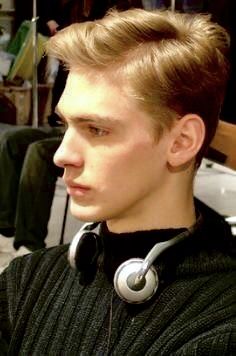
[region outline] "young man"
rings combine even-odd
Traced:
[[[102,20],[81,24],[75,24],[61,31],[49,41],[48,53],[62,60],[69,69],[67,84],[56,109],[68,127],[54,160],[57,165],[64,168],[64,179],[71,197],[71,210],[74,216],[87,222],[99,222],[98,232],[91,231],[96,224],[90,225],[77,235],[70,246],[68,263],[68,245],[38,251],[13,261],[0,277],[0,285],[2,346],[11,354],[72,355],[233,355],[235,351],[235,260],[233,254],[233,241],[228,227],[217,214],[194,202],[193,193],[193,182],[197,167],[209,143],[214,135],[225,88],[228,67],[226,57],[228,38],[224,30],[210,22],[208,17],[176,14],[168,12],[149,12],[137,9],[119,13],[114,11]]]

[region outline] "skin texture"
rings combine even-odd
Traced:
[[[67,129],[61,145],[54,156],[54,164],[64,168],[64,180],[71,198],[71,211],[73,215],[83,221],[106,221],[110,230],[116,232],[130,231],[157,228],[189,226],[195,221],[192,192],[192,165],[191,160],[197,150],[193,143],[197,126],[194,117],[187,118],[173,126],[173,130],[166,131],[159,141],[155,140],[154,131],[150,117],[139,109],[137,104],[127,93],[123,86],[115,84],[109,79],[109,75],[103,76],[98,73],[82,75],[78,72],[72,70],[69,74],[66,86],[58,105],[57,112],[66,123]],[[190,146],[196,149],[186,154]]]

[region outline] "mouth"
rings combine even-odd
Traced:
[[[71,183],[66,183],[67,189],[67,193],[71,196],[80,197],[85,195],[92,189],[89,187],[84,185]]]

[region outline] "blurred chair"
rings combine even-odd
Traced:
[[[212,161],[231,169],[232,170],[236,170],[236,125],[220,120],[217,129],[216,133],[212,141],[209,149],[205,157]],[[225,219],[231,226],[233,235],[236,235],[236,216],[226,216]],[[236,177],[235,179],[235,186],[236,184]]]
[[[236,125],[220,120],[215,136],[212,142],[208,153],[207,158],[214,160],[218,163],[222,164],[236,171]],[[217,155],[218,152],[218,157]]]

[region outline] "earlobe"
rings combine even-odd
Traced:
[[[171,131],[171,137],[168,155],[168,163],[173,167],[178,167],[187,163],[194,159],[201,148],[204,140],[205,134],[205,126],[203,121],[201,117],[195,114],[187,114],[177,121],[177,122]]]

